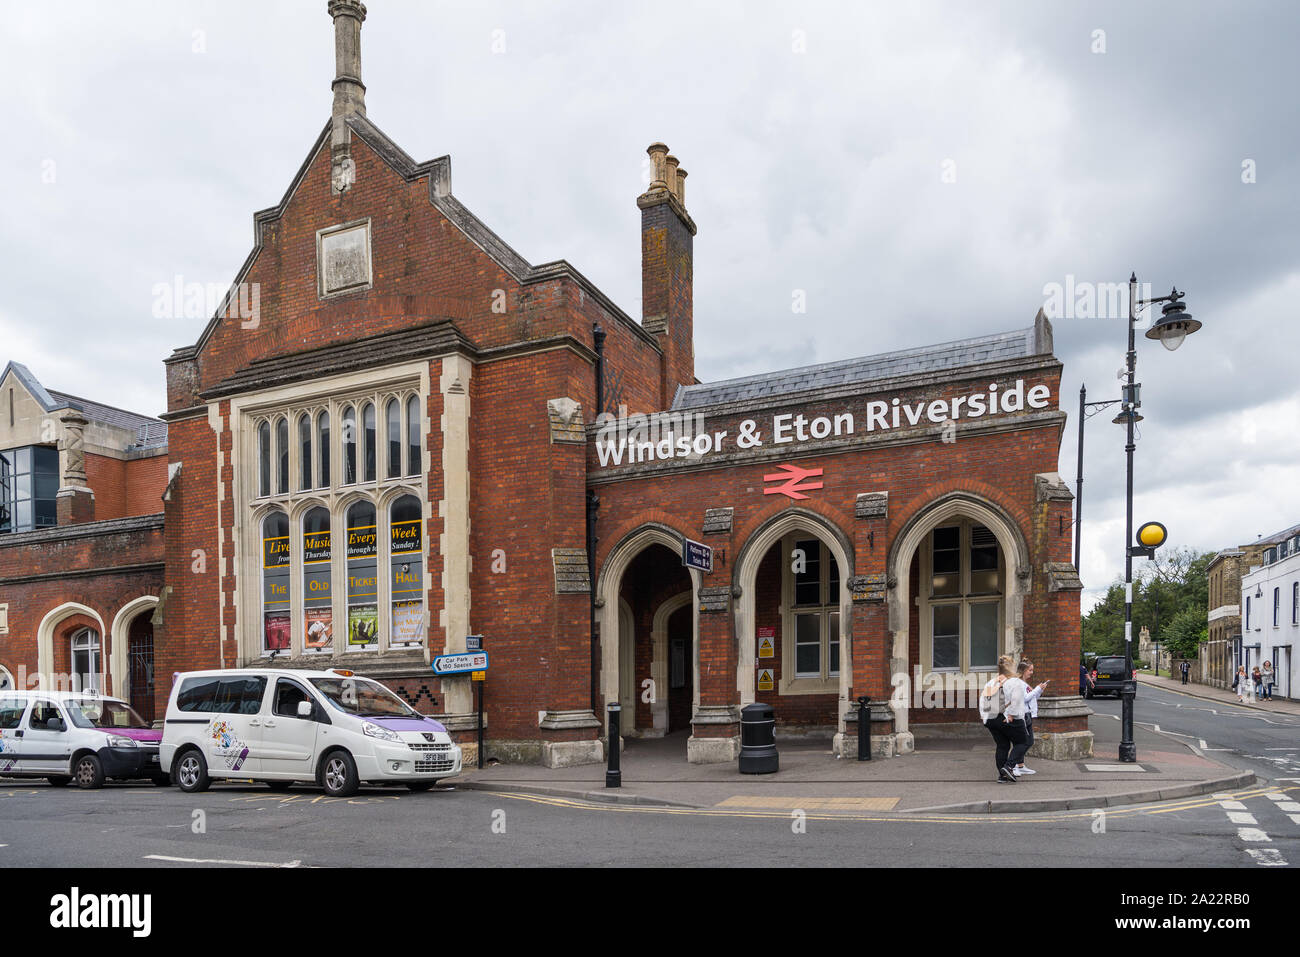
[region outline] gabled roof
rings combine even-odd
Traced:
[[[79,411],[91,421],[115,426],[135,433],[136,441],[132,448],[152,448],[165,446],[167,442],[167,424],[160,419],[131,412],[54,390],[47,390],[24,364],[11,360],[0,375],[0,383],[12,372],[47,413],[65,409]]]
[[[354,114],[347,118],[348,127],[391,168],[409,182],[428,176],[430,203],[510,276],[521,284],[549,281],[558,278],[568,278],[580,286],[586,294],[595,300],[614,318],[658,350],[658,340],[620,308],[588,279],[564,259],[533,266],[452,195],[450,157],[446,155],[418,163],[367,117]],[[193,345],[176,349],[166,362],[184,360],[193,357],[214,333],[263,247],[264,227],[280,219],[316,157],[329,140],[332,124],[327,121],[279,203],[254,214],[254,246],[216,312]]]
[[[941,344],[807,366],[710,383],[679,387],[672,405],[672,410],[686,410],[734,402],[770,399],[826,388],[862,385],[877,381],[932,373],[1051,354],[1051,328],[1041,315],[1032,328],[959,340]]]

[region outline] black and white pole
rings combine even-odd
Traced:
[[[621,788],[620,751],[620,721],[621,705],[617,702],[613,702],[608,705],[608,762],[606,776],[606,788]]]
[[[1119,762],[1136,763],[1137,757],[1133,726],[1135,689],[1133,680],[1132,629],[1132,600],[1133,596],[1131,543],[1133,538],[1133,483],[1135,440],[1135,414],[1134,391],[1136,359],[1135,326],[1137,314],[1138,283],[1134,272],[1130,278],[1129,301],[1128,348],[1126,357],[1127,377],[1122,407],[1126,421],[1126,521],[1125,544],[1125,670],[1122,696],[1121,739],[1118,751]]]

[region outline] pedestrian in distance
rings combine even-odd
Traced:
[[[1038,700],[1051,679],[1050,678],[1025,692],[1026,715],[1025,713],[1026,741],[1025,753],[1032,747],[1034,742],[1033,723],[1037,716]],[[1019,678],[1027,684],[1033,678],[1034,666],[1029,660],[1022,660],[1017,669]],[[1013,767],[1013,772],[1016,776],[1031,775],[1037,772],[1025,766],[1022,760]]]
[[[1249,693],[1250,685],[1250,680],[1247,674],[1244,666],[1239,666],[1233,679],[1232,686],[1237,695],[1239,703],[1244,702],[1245,696]]]
[[[1180,665],[1181,679],[1181,684],[1184,685],[1188,684],[1190,669],[1189,661],[1183,660]]]
[[[1265,661],[1261,672],[1263,695],[1263,700],[1272,700],[1272,689],[1275,682],[1275,673],[1270,661]]]
[[[1262,698],[1263,694],[1262,683],[1262,676],[1260,667],[1257,664],[1252,671],[1252,685],[1255,699]]]
[[[1086,693],[1088,685],[1088,670],[1085,664],[1080,663],[1079,676],[1079,694],[1082,698]]]

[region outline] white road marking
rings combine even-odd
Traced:
[[[1281,857],[1281,853],[1277,849],[1269,848],[1247,848],[1247,853],[1254,859],[1256,863],[1262,866],[1287,866],[1287,861]]]
[[[301,866],[301,860],[296,860],[284,863],[222,859],[205,859],[158,855],[146,855],[144,859],[156,860],[170,862],[205,864],[225,864],[254,867],[289,868],[295,868]]]
[[[1265,832],[1257,828],[1247,827],[1238,827],[1238,836],[1242,841],[1257,842],[1271,842],[1271,840]]]
[[[1295,823],[1300,826],[1300,814],[1289,814],[1288,817]]]
[[[1242,811],[1227,811],[1227,815],[1231,823],[1238,825],[1255,825],[1258,823],[1256,819],[1252,814]]]
[[[1300,803],[1287,801],[1281,801],[1276,804],[1276,807],[1283,812],[1292,813],[1300,813]]]
[[[1220,805],[1224,810],[1241,811],[1246,810],[1246,805],[1240,801],[1230,800],[1220,800]]]

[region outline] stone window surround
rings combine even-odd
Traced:
[[[919,662],[923,676],[931,673],[952,674],[963,677],[973,674],[984,675],[997,669],[997,663],[974,670],[970,668],[970,646],[971,642],[970,605],[997,602],[998,620],[995,627],[998,638],[996,655],[1007,654],[1004,637],[1006,621],[1007,565],[1005,550],[995,536],[998,547],[999,594],[994,595],[968,596],[970,571],[970,529],[981,522],[969,517],[955,517],[939,522],[927,531],[919,556],[917,609],[920,634]],[[961,584],[959,596],[941,596],[932,600],[929,594],[932,571],[933,531],[960,525]],[[936,669],[933,665],[933,630],[932,623],[933,605],[961,604],[960,666],[956,668]]]
[[[847,592],[847,574],[844,568],[838,568],[841,602],[796,609],[794,604],[795,578],[790,559],[798,541],[816,540],[821,550],[822,586],[827,589],[830,560],[838,561],[829,545],[813,532],[795,531],[786,534],[780,541],[782,576],[780,612],[782,661],[778,692],[782,695],[821,694],[836,694],[840,691],[841,671],[829,672],[829,612],[841,612],[842,599]],[[796,612],[818,611],[821,621],[820,657],[822,676],[797,676],[796,671],[796,643],[795,622]],[[845,662],[844,620],[841,616],[840,627],[841,667]]]
[[[376,507],[380,545],[378,557],[380,632],[379,654],[410,654],[415,648],[387,649],[391,614],[388,540],[389,506],[399,496],[412,493],[420,500],[425,522],[431,518],[426,477],[431,466],[427,443],[431,425],[423,411],[419,431],[422,463],[418,474],[389,479],[377,448],[375,481],[344,485],[341,481],[342,435],[338,416],[344,404],[376,401],[376,442],[380,446],[384,404],[390,396],[400,398],[405,443],[405,399],[414,394],[422,411],[431,387],[429,362],[417,361],[338,375],[238,396],[231,400],[232,463],[236,576],[234,603],[239,610],[237,639],[240,664],[270,656],[263,648],[262,603],[262,519],[277,508],[289,515],[291,552],[290,576],[291,656],[310,656],[346,662],[346,631],[338,623],[347,621],[345,588],[334,595],[335,632],[331,650],[304,652],[304,616],[302,602],[302,516],[314,506],[330,509],[332,540],[346,524],[346,508],[364,497]],[[291,428],[290,493],[258,496],[257,424],[282,414],[293,424],[299,411],[315,411],[330,407],[331,487],[297,492],[296,481],[300,474],[295,430]],[[346,582],[346,560],[343,549],[332,547],[332,582]],[[431,575],[429,536],[426,531],[421,555],[426,575]],[[314,467],[313,482],[319,481],[319,468]]]

